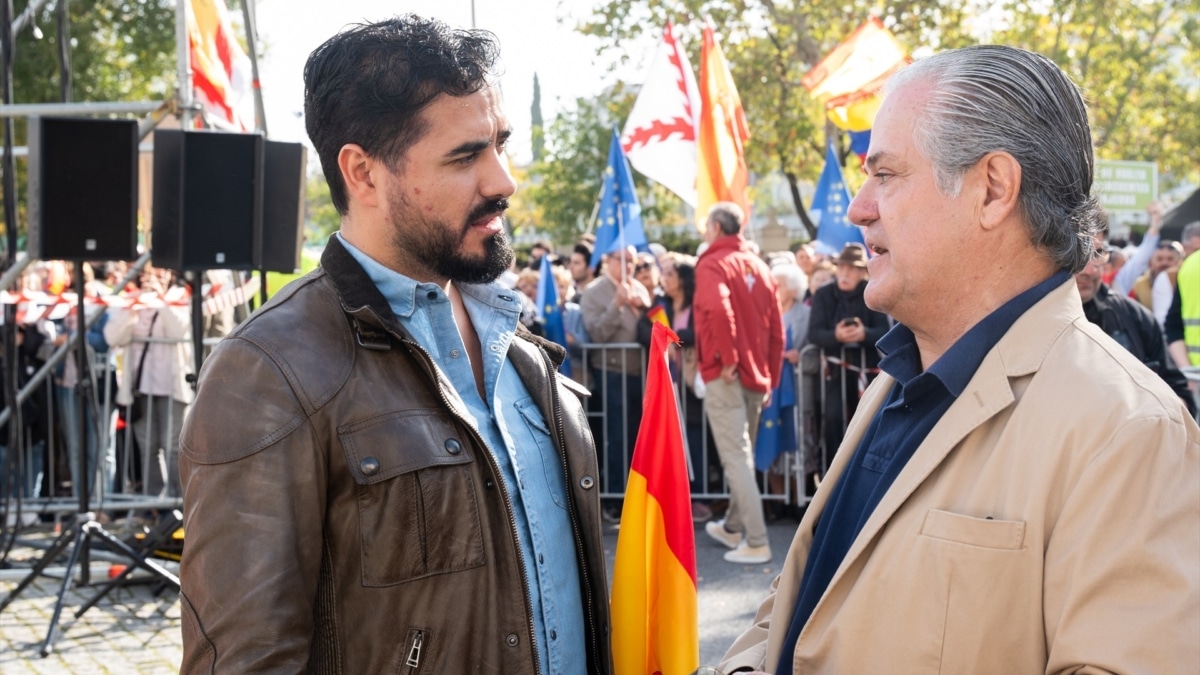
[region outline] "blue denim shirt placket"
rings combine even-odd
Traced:
[[[481,344],[485,394],[491,406],[480,397],[471,365],[456,325],[449,299],[437,284],[419,284],[382,266],[343,240],[346,248],[360,263],[388,301],[402,326],[427,350],[454,387],[473,419],[468,420],[484,439],[499,468],[512,502],[518,541],[524,556],[538,658],[546,673],[585,673],[585,664],[578,646],[586,641],[572,528],[566,510],[555,503],[565,504],[565,481],[553,441],[547,432],[529,428],[516,404],[531,396],[514,368],[504,367],[521,308],[513,293],[496,285],[459,285],[459,290]],[[534,405],[523,413],[536,415],[539,426],[549,429]],[[547,462],[556,469],[546,471]]]

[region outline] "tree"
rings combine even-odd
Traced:
[[[695,64],[699,62],[699,33],[706,15],[713,19],[739,89],[751,130],[746,159],[753,174],[781,171],[790,185],[794,208],[813,236],[814,232],[800,197],[799,181],[816,179],[823,164],[826,139],[836,143],[843,162],[850,152],[846,143],[826,121],[823,107],[799,83],[805,73],[871,14],[877,14],[910,53],[920,48],[939,50],[972,45],[985,36],[983,27],[1005,25],[990,40],[1029,48],[1049,55],[1081,83],[1093,109],[1095,139],[1099,156],[1128,159],[1158,159],[1162,168],[1193,181],[1199,180],[1193,150],[1200,145],[1200,115],[1195,73],[1200,71],[1200,0],[1153,0],[1141,3],[1106,3],[1095,0],[1049,3],[1038,0],[1011,0],[996,8],[963,0],[904,0],[884,4],[855,0],[845,2],[764,0],[606,0],[579,27],[580,32],[600,38],[599,54],[621,55],[625,44],[657,32],[668,19],[675,22]],[[851,184],[861,180],[855,171],[847,171]],[[988,9],[981,17],[974,8]]]
[[[816,233],[800,197],[799,181],[816,179],[823,164],[827,139],[837,143],[843,161],[849,154],[848,144],[826,125],[823,106],[810,97],[799,81],[806,72],[874,11],[879,11],[886,25],[910,48],[915,38],[931,33],[947,12],[938,0],[913,0],[891,3],[881,10],[876,2],[778,2],[774,0],[684,0],[680,2],[611,0],[598,6],[592,18],[579,27],[580,32],[602,38],[599,53],[620,52],[624,44],[640,38],[646,31],[657,32],[668,19],[675,22],[693,63],[699,63],[700,32],[705,18],[711,16],[734,75],[751,130],[746,159],[751,172],[759,175],[778,170],[789,183],[793,206],[813,238]],[[959,29],[942,31],[944,40],[961,43]]]
[[[536,229],[550,234],[556,243],[565,244],[576,240],[591,219],[600,192],[602,172],[607,163],[613,125],[620,126],[632,107],[637,94],[619,82],[594,99],[577,98],[574,109],[559,113],[547,131],[545,156],[533,164],[530,171],[533,182],[524,198],[536,205]],[[683,223],[681,200],[665,189],[648,181],[634,179],[648,230],[655,225],[677,225]]]
[[[1200,147],[1200,92],[1197,75],[1200,70],[1200,0],[1155,0],[1132,3],[1114,3],[1075,0],[1050,4],[1044,12],[1035,11],[1025,0],[1013,0],[1003,6],[1012,18],[1010,27],[995,34],[996,42],[1018,45],[1042,53],[1055,61],[1080,85],[1090,105],[1092,128],[1098,158],[1158,161],[1160,170],[1173,182],[1200,182],[1200,166],[1196,161],[1196,148]]]

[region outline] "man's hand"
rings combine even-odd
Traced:
[[[865,328],[860,319],[852,318],[855,323],[839,322],[835,327],[835,339],[839,342],[845,344],[865,341],[866,335]]]
[[[723,368],[720,375],[722,380],[728,383],[734,382],[737,378],[737,364],[733,364]]]
[[[788,362],[794,365],[799,362],[799,350],[795,349],[783,351],[783,358]]]
[[[1152,201],[1148,205],[1146,209],[1150,219],[1148,234],[1158,234],[1161,228],[1162,222],[1162,206],[1160,202],[1156,201]]]

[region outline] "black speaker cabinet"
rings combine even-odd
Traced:
[[[28,180],[29,254],[36,258],[54,260],[132,260],[137,257],[138,151],[138,123],[134,120],[35,117],[30,118],[28,137]]]
[[[291,273],[299,271],[305,218],[306,186],[306,149],[303,144],[266,141],[265,146],[262,254],[262,270]]]
[[[260,134],[227,133],[204,131],[157,130],[154,135],[154,156],[151,257],[156,266],[179,270],[232,269],[258,269],[261,260],[264,141]]]

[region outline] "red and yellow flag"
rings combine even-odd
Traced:
[[[663,306],[659,304],[654,304],[647,312],[647,318],[652,322],[661,324],[669,328],[669,320],[666,312]]]
[[[696,208],[698,227],[703,231],[708,210],[719,201],[737,202],[748,218],[750,213],[747,191],[749,175],[744,156],[744,144],[749,138],[749,131],[744,111],[731,73],[710,21],[704,28],[702,46],[699,89],[701,106],[698,141],[697,203]]]
[[[187,19],[189,43],[189,58],[191,62],[195,94],[208,113],[216,116],[239,131],[247,131],[255,128],[253,110],[246,107],[252,103],[252,75],[248,56],[238,42],[232,28],[224,0],[189,0],[187,7]]]
[[[616,675],[687,675],[699,667],[699,653],[695,545],[683,432],[666,354],[668,343],[680,340],[667,326],[655,322],[653,328],[643,417],[634,449],[616,549],[612,596],[612,652]]]

